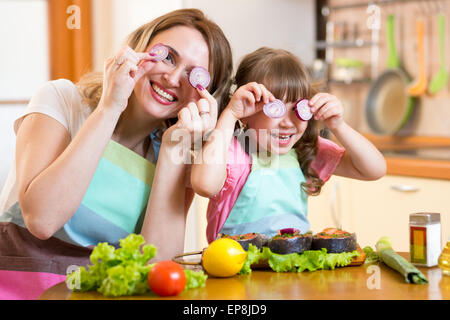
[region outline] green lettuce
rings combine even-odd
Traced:
[[[254,264],[258,263],[262,258],[263,260],[263,255],[261,251],[255,246],[251,244],[250,244],[247,252],[247,256],[243,266],[239,273],[240,274],[242,275],[251,274],[252,270],[251,269],[251,265]]]
[[[279,254],[273,253],[268,247],[264,247],[261,251],[250,243],[249,247],[247,259],[240,273],[241,274],[248,274],[252,272],[250,267],[253,261],[267,260],[268,263],[271,269],[276,272],[297,272],[323,270],[332,270],[337,267],[341,267],[349,265],[354,257],[358,257],[360,253],[356,250],[351,252],[335,253],[327,253],[327,249],[317,250],[309,250],[300,254],[296,253],[288,254]]]
[[[204,287],[206,283],[207,275],[202,271],[184,270],[186,277],[186,285],[184,290],[187,290],[195,288]]]
[[[106,296],[124,296],[142,294],[150,291],[147,279],[148,273],[154,264],[147,264],[155,255],[157,251],[156,247],[150,244],[145,245],[145,241],[142,235],[130,234],[126,238],[119,240],[120,248],[116,248],[106,243],[99,243],[93,250],[90,256],[90,260],[91,264],[86,267],[81,267],[67,276],[66,281],[67,286],[76,291],[97,291]],[[204,286],[207,277],[203,273],[185,270],[188,285],[186,287],[192,288]]]

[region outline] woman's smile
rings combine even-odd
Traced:
[[[160,84],[154,81],[150,81],[150,90],[151,94],[155,100],[164,105],[170,105],[178,100],[177,96],[171,91],[166,89]]]

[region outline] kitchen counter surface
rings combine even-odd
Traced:
[[[276,273],[268,270],[254,271],[249,276],[236,276],[229,278],[208,278],[205,287],[189,290],[175,297],[160,298],[153,294],[141,296],[121,297],[121,299],[146,299],[213,300],[299,300],[303,299],[314,300],[336,300],[358,300],[362,299],[375,300],[381,299],[386,300],[450,300],[450,277],[442,275],[441,271],[438,267],[428,268],[419,268],[427,278],[429,283],[425,285],[407,284],[400,274],[380,262],[379,264],[348,267],[321,271],[297,273]],[[63,282],[52,287],[42,294],[41,300],[65,299],[76,300],[109,299],[96,292],[79,293],[70,291]],[[409,253],[399,253],[408,259]]]
[[[387,164],[387,174],[427,178],[450,180],[450,138],[444,137],[431,137],[409,136],[405,137],[397,136],[379,136],[371,134],[363,134],[368,139],[384,154]]]

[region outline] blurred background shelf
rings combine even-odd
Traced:
[[[378,45],[378,43],[373,41],[368,41],[360,39],[352,41],[353,40],[332,41],[317,41],[316,44],[316,49],[321,50],[329,48],[358,48],[369,47]]]

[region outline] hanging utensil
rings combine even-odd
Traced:
[[[388,53],[387,68],[371,85],[366,101],[366,107],[365,109],[367,122],[372,131],[379,134],[395,134],[405,125],[411,116],[415,103],[415,99],[407,95],[407,87],[409,83],[409,78],[405,72],[401,67],[396,48],[394,31],[395,27],[395,18],[393,14],[389,14],[386,23],[387,49]]]
[[[440,67],[438,72],[432,79],[429,86],[428,91],[431,94],[435,94],[445,87],[448,81],[448,75],[447,68],[445,60],[446,56],[445,55],[445,15],[441,12],[438,17],[438,33],[439,41],[440,63]]]
[[[427,87],[427,76],[425,68],[424,47],[424,23],[423,19],[419,19],[416,23],[417,42],[418,52],[418,61],[419,71],[418,78],[408,87],[408,91],[409,95],[416,97],[423,95],[426,91]]]

